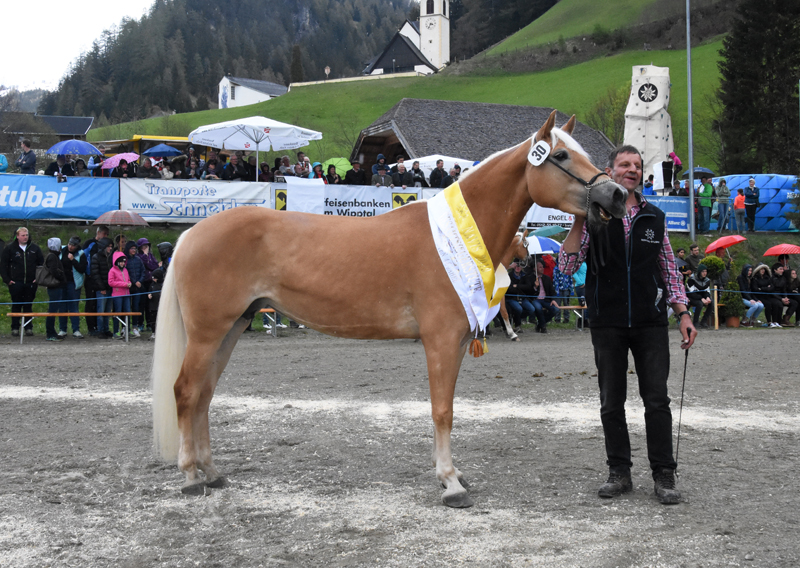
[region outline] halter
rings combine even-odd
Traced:
[[[523,269],[527,267],[531,256],[528,250],[528,240],[524,234],[519,234],[521,239],[521,243],[525,249],[527,254],[525,258],[520,260],[517,264],[523,268]]]
[[[589,180],[588,182],[565,168],[553,159],[549,154],[545,160],[549,162],[580,183],[587,189],[586,212],[589,213],[591,197],[591,192],[594,187],[608,182],[608,180],[604,180],[601,182],[597,182],[598,177],[605,176],[610,180],[612,179],[607,173],[600,171]]]

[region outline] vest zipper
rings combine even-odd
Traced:
[[[626,241],[626,257],[627,279],[628,309],[628,327],[632,328],[632,309],[631,286],[631,274],[632,248],[632,238],[634,226],[637,220],[642,217],[654,217],[657,215],[650,213],[640,211],[632,220]]]

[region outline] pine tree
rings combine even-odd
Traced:
[[[737,10],[737,17],[730,34],[723,40],[722,59],[719,65],[722,76],[719,98],[724,108],[719,126],[724,146],[722,169],[728,173],[796,173],[800,154],[800,114],[798,110],[798,82],[800,78],[800,3],[795,0],[742,0]]]
[[[304,82],[304,76],[301,50],[299,45],[295,44],[292,50],[292,58],[290,70],[290,83]]]

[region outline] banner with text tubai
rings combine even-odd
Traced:
[[[9,219],[69,219],[92,220],[97,218],[105,212],[119,209],[118,180],[71,177],[60,183],[54,178],[37,175],[0,174],[0,218]]]
[[[270,184],[257,182],[231,182],[215,180],[178,180],[120,179],[120,209],[135,211],[149,222],[163,222],[194,223],[219,212],[240,207],[259,207],[272,208]]]

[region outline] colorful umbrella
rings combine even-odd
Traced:
[[[556,241],[547,237],[543,237],[531,235],[528,238],[528,249],[529,253],[537,255],[538,254],[550,254],[559,252],[561,245]]]
[[[173,147],[163,143],[161,143],[141,153],[146,156],[162,157],[177,156],[182,154],[181,151]]]
[[[536,236],[547,237],[564,232],[568,229],[560,226],[547,226],[533,230],[532,234]]]
[[[747,240],[746,238],[740,235],[729,235],[720,238],[708,245],[705,251],[706,254],[712,253],[718,249],[725,249],[731,246],[736,244]]]
[[[93,145],[85,141],[74,139],[70,139],[57,143],[47,150],[47,154],[57,154],[92,155],[102,155],[101,151]]]
[[[800,254],[800,246],[788,244],[784,243],[784,244],[775,245],[767,250],[762,256],[776,256],[794,254]]]
[[[117,154],[105,160],[102,166],[102,169],[112,169],[118,166],[120,161],[123,159],[129,163],[134,162],[139,159],[139,155],[135,153],[131,152]]]
[[[133,211],[123,210],[115,210],[109,211],[97,218],[93,225],[131,226],[149,226],[148,222],[137,213]]]

